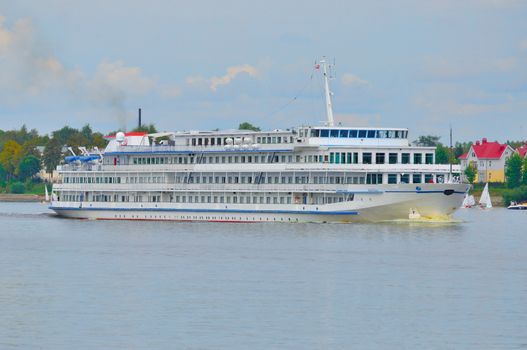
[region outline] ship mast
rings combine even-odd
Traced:
[[[326,105],[327,125],[330,126],[334,126],[334,122],[332,104],[332,97],[331,99],[332,93],[329,87],[328,66],[326,61],[325,58],[320,61],[321,66],[322,64],[324,79],[324,85],[325,93]]]

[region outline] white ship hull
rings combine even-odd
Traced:
[[[448,219],[453,212],[461,206],[465,194],[470,186],[465,184],[420,184],[419,186],[411,185],[395,185],[355,186],[346,190],[354,194],[354,200],[350,201],[321,205],[297,204],[270,205],[246,204],[222,204],[140,203],[62,202],[52,202],[50,207],[60,216],[69,218],[103,220],[137,220],[235,222],[307,222],[330,223],[375,222],[414,219]]]

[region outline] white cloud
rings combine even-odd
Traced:
[[[253,66],[249,64],[245,64],[241,65],[228,67],[225,75],[221,76],[214,76],[209,78],[205,78],[201,76],[191,76],[186,78],[185,83],[189,86],[194,88],[209,89],[216,92],[220,86],[227,85],[231,83],[238,75],[243,74],[249,75],[251,77],[257,77],[259,73],[258,69]]]
[[[343,85],[354,86],[370,86],[369,82],[353,74],[349,73],[346,73],[342,75],[341,81]]]
[[[226,74],[220,77],[211,77],[209,86],[212,91],[216,91],[219,86],[224,85],[228,85],[237,75],[242,74],[247,74],[252,77],[257,76],[258,72],[256,68],[248,64],[243,64],[243,65],[228,67]]]
[[[143,95],[153,90],[156,85],[154,80],[143,75],[141,69],[138,67],[131,67],[125,66],[124,62],[120,60],[116,62],[109,62],[103,61],[98,66],[92,83],[98,86],[103,86],[119,90],[131,95]]]

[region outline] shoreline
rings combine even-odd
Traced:
[[[0,202],[41,202],[45,200],[45,197],[41,195],[31,194],[7,194],[3,193],[5,194],[0,194]]]

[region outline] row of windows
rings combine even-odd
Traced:
[[[294,196],[290,194],[280,194],[272,196],[258,195],[248,195],[226,194],[224,195],[170,195],[170,202],[179,203],[204,203],[227,204],[324,204],[328,204],[354,200],[354,194],[331,195],[321,195],[310,197],[306,195],[302,196]],[[148,202],[155,203],[162,203],[162,196],[157,194],[151,195],[117,195],[119,194],[109,195],[101,194],[89,195],[86,200],[83,194],[71,194],[67,193],[60,196],[59,200],[65,201],[82,202],[86,201],[97,202],[129,202],[144,203]]]
[[[321,163],[352,164],[373,164],[373,159],[375,159],[375,164],[411,164],[411,153],[394,153],[376,152],[378,153],[364,152],[362,154],[358,152],[330,152],[329,155],[307,155],[303,156],[297,155],[251,155],[229,156],[213,156],[195,155],[172,157],[132,157],[132,164],[137,165],[176,164],[204,164],[243,163],[294,163],[292,162]],[[424,159],[422,153],[413,153],[413,164],[432,164],[434,163],[434,153],[429,153],[424,154]],[[115,159],[114,164],[120,164],[119,158]],[[106,164],[111,164],[111,160],[107,160]]]
[[[204,184],[366,184],[383,184],[383,174],[377,173],[373,174],[350,176],[329,176],[325,175],[297,176],[284,175],[280,176],[269,176],[262,173],[258,175],[244,175],[218,176],[194,174],[195,175],[175,175],[175,183]],[[113,184],[127,184],[145,184],[168,183],[166,176],[153,176],[100,177],[82,177],[70,176],[64,177],[64,183],[81,184]],[[387,174],[386,180],[388,184],[406,183],[410,183],[410,174]],[[412,178],[412,183],[419,183],[423,182],[423,175],[419,173],[411,174]],[[433,174],[424,174],[424,182],[429,183],[433,178]]]
[[[386,157],[386,153],[382,152],[376,153],[366,152],[362,153],[362,163],[358,152],[330,152],[329,159],[329,163],[342,164],[356,164],[360,163],[365,164],[373,164],[373,160],[375,160],[375,164],[399,164],[397,163],[406,164],[411,164],[411,153],[401,153],[399,158],[399,153],[388,153],[388,157]],[[413,164],[423,164],[423,154],[419,153],[413,153]],[[425,153],[425,164],[434,164],[434,153]]]
[[[402,130],[369,130],[329,129],[311,129],[309,136],[314,137],[318,137],[325,138],[329,137],[336,138],[377,138],[386,139],[384,138],[393,139],[406,139],[408,131]]]
[[[226,140],[229,138],[236,138],[236,136],[231,137],[201,137],[193,138],[188,141],[187,145],[198,146],[221,146],[227,144]],[[257,143],[268,144],[293,143],[293,136],[258,136],[256,140]]]

